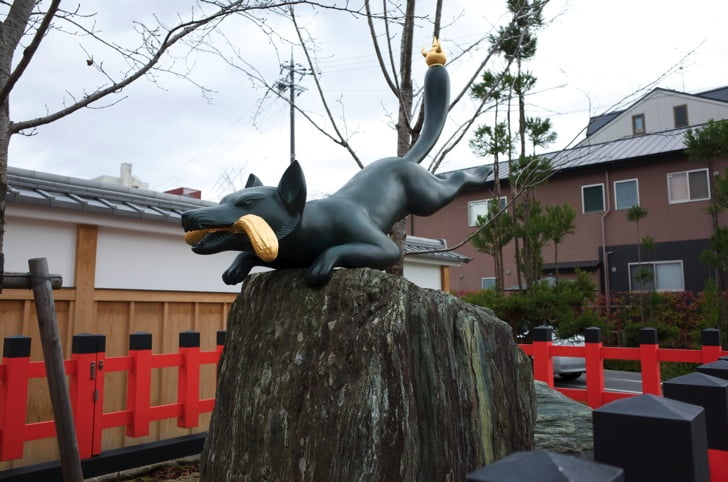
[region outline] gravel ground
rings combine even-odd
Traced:
[[[188,482],[198,482],[200,478],[199,469],[199,462],[197,458],[187,458],[178,460],[129,470],[113,474],[109,474],[95,478],[87,479],[86,482],[158,482],[165,481]]]

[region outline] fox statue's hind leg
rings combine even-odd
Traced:
[[[408,186],[409,194],[409,209],[412,214],[423,216],[431,215],[449,203],[464,189],[469,188],[482,187],[493,170],[490,166],[481,166],[471,173],[463,171],[456,171],[447,175],[433,175],[426,171],[426,175],[414,180],[418,186]]]

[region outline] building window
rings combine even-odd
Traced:
[[[496,278],[494,277],[485,277],[481,278],[481,288],[484,289],[494,289],[496,285]]]
[[[597,184],[591,185],[582,186],[582,201],[583,213],[598,212],[603,212],[605,208],[604,193],[604,184]]]
[[[615,207],[617,210],[624,209],[628,209],[634,206],[639,206],[638,182],[636,178],[630,180],[618,181],[614,182]]]
[[[685,127],[689,125],[688,118],[687,105],[683,104],[683,105],[674,106],[673,108],[675,128]]]
[[[645,129],[645,119],[644,114],[640,114],[632,116],[632,127],[634,135],[640,135],[645,134],[646,130]]]
[[[686,171],[671,173],[667,173],[668,193],[669,203],[680,203],[710,199],[710,192],[708,176],[709,176],[708,169],[697,169],[699,170]]]
[[[668,261],[633,263],[629,263],[630,283],[630,291],[684,291],[684,281],[683,264],[681,260],[676,261]]]
[[[468,225],[472,227],[479,225],[477,221],[478,216],[482,216],[484,219],[488,219],[489,207],[494,201],[493,199],[483,199],[485,200],[470,201],[468,204]],[[500,197],[500,207],[501,209],[505,208],[507,201],[507,197]]]

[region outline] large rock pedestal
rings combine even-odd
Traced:
[[[536,404],[529,360],[514,343],[509,326],[484,309],[463,302],[443,292],[422,289],[405,280],[373,269],[338,270],[324,288],[306,287],[300,270],[284,270],[250,276],[230,312],[224,353],[221,363],[216,404],[201,461],[201,481],[464,481],[467,473],[513,452],[532,449]]]

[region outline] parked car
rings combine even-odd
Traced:
[[[581,357],[575,357],[555,356],[552,358],[554,374],[564,380],[575,380],[585,372],[585,359]],[[564,339],[560,339],[554,334],[551,341],[555,345],[563,345],[584,346],[584,337],[581,335],[576,335],[570,338]]]

